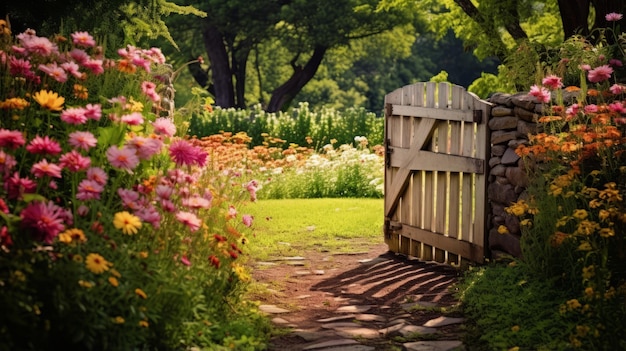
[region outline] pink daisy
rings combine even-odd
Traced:
[[[83,179],[79,184],[77,190],[76,198],[79,200],[84,201],[95,199],[97,200],[100,199],[100,195],[104,189],[104,187],[95,181],[87,179]]]
[[[624,90],[624,86],[620,85],[621,84],[614,84],[608,89],[610,90],[612,94],[617,95],[621,94]]]
[[[160,140],[156,139],[143,137],[139,136],[135,136],[130,140],[128,141],[127,145],[135,149],[139,158],[143,160],[146,160],[150,158],[154,155],[160,152],[163,144]]]
[[[206,209],[211,207],[211,201],[197,195],[196,195],[191,196],[191,197],[183,199],[182,204],[187,207],[193,209],[198,209],[202,208]]]
[[[140,195],[136,191],[128,189],[120,188],[116,191],[120,198],[124,206],[133,210],[136,210],[140,208]]]
[[[13,168],[17,165],[17,162],[13,156],[9,154],[7,154],[2,150],[0,150],[0,173],[5,174],[3,175],[8,175]]]
[[[85,109],[81,108],[69,108],[61,112],[61,117],[60,115],[61,120],[69,124],[76,125],[84,124],[87,120],[87,116],[85,114]]]
[[[147,207],[143,207],[133,213],[139,217],[142,221],[151,224],[157,230],[160,226],[161,216],[157,210],[151,204]]]
[[[193,232],[197,231],[200,228],[201,224],[201,220],[194,214],[190,212],[187,212],[181,211],[176,214],[176,219],[181,223],[185,225]]]
[[[143,124],[144,120],[142,114],[138,112],[133,112],[133,113],[121,116],[121,119],[120,117],[121,122],[125,123],[129,125],[139,125]]]
[[[597,67],[593,69],[588,72],[588,78],[590,82],[595,83],[601,82],[609,79],[613,73],[613,69],[608,65],[603,65]]]
[[[34,193],[36,190],[37,184],[29,178],[20,178],[19,173],[15,172],[13,176],[8,179],[5,184],[5,188],[8,194],[8,199],[20,199],[23,194],[27,194]]]
[[[97,145],[97,140],[91,132],[85,131],[77,131],[69,134],[69,144],[73,147],[79,149],[88,150],[93,147]]]
[[[549,90],[543,87],[540,87],[536,85],[533,85],[530,89],[529,95],[536,97],[539,102],[546,103],[550,102],[551,97],[550,94]]]
[[[623,15],[619,13],[612,12],[605,15],[605,17],[606,21],[611,22],[616,22],[621,20],[623,16]]]
[[[34,72],[31,69],[31,64],[29,61],[22,59],[18,59],[11,55],[9,62],[9,66],[10,74],[14,76],[25,77],[33,76]]]
[[[192,145],[188,142],[184,140],[175,140],[170,146],[170,155],[172,159],[178,166],[187,165],[197,165],[202,166],[206,163],[207,153],[200,148]]]
[[[53,62],[53,63],[45,65],[41,64],[37,68],[42,71],[55,80],[61,83],[66,82],[68,78],[67,74],[63,68],[59,66],[58,66],[56,62]]]
[[[169,137],[172,137],[176,132],[176,127],[173,122],[171,118],[160,117],[155,120],[152,124],[154,128],[154,132],[157,134],[161,135],[165,135]]]
[[[30,153],[37,154],[49,154],[54,155],[60,153],[62,150],[60,144],[52,139],[48,136],[41,137],[37,136],[26,146],[26,150]]]
[[[139,163],[140,161],[136,154],[136,151],[132,148],[126,146],[121,149],[115,146],[112,146],[107,150],[106,155],[108,160],[113,167],[131,172]]]
[[[21,146],[25,144],[25,140],[22,132],[14,130],[0,129],[0,147],[6,147],[12,149],[16,149]]]
[[[157,185],[156,189],[155,190],[157,196],[162,199],[169,199],[173,193],[173,188],[167,185]]]
[[[551,90],[555,90],[560,88],[564,86],[563,85],[561,78],[555,75],[549,75],[542,80],[542,84],[547,87]]]
[[[164,55],[163,54],[161,49],[156,47],[151,48],[143,51],[152,61],[156,63],[161,64],[165,63],[166,59]]]
[[[73,76],[77,78],[82,78],[82,74],[79,70],[79,65],[74,62],[65,62],[61,64],[61,68],[62,68]]]
[[[140,55],[136,55],[132,57],[131,61],[133,64],[138,66],[144,68],[145,71],[149,73],[150,71],[150,64],[151,62],[143,57],[139,56]]]
[[[90,56],[83,50],[74,48],[70,53],[69,53],[73,60],[82,65],[90,59]]]
[[[25,37],[22,41],[22,45],[26,50],[28,52],[32,54],[37,54],[43,56],[48,56],[54,53],[58,53],[58,47],[54,44],[48,39],[44,37],[31,36],[29,37]]]
[[[45,176],[48,176],[56,178],[62,178],[61,172],[62,168],[56,164],[50,163],[45,159],[41,160],[41,161],[34,164],[31,169],[31,173],[37,178],[41,178]]]
[[[585,113],[594,113],[598,112],[598,106],[594,104],[589,104],[591,105],[586,105],[583,110],[584,110]]]
[[[616,102],[609,104],[608,107],[610,111],[622,114],[626,114],[626,107],[620,102]]]
[[[101,105],[99,104],[87,104],[84,109],[85,111],[85,116],[89,119],[90,119],[97,121],[101,119],[102,113]]]
[[[104,73],[103,62],[102,60],[97,60],[89,58],[87,61],[82,63],[83,67],[84,67],[91,71],[93,74],[98,75]]]
[[[108,179],[108,176],[106,172],[101,168],[97,167],[91,167],[87,170],[86,175],[87,179],[91,180],[103,186],[105,185]]]
[[[250,215],[247,214],[242,216],[242,223],[247,227],[251,227],[253,222],[254,217],[251,215]]]
[[[176,211],[176,207],[174,203],[170,200],[168,199],[164,199],[166,200],[161,200],[160,203],[162,209],[167,212],[172,213]]]
[[[73,44],[77,46],[86,47],[92,47],[96,45],[96,43],[92,36],[87,32],[75,32],[71,34]]]
[[[28,204],[20,214],[22,227],[29,231],[35,240],[43,242],[47,244],[51,244],[58,234],[65,229],[64,220],[66,217],[65,211],[60,207],[50,201],[46,203],[40,202],[32,202]]]
[[[191,263],[187,257],[188,256],[183,255],[180,260],[181,260],[181,263],[186,266],[190,266],[191,264]]]
[[[75,150],[73,150],[64,154],[60,157],[60,165],[64,168],[66,168],[72,172],[76,172],[79,171],[84,170],[90,167],[91,163],[91,159],[82,155]]]

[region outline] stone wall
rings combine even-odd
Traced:
[[[527,197],[525,189],[528,185],[528,179],[524,162],[515,152],[518,145],[528,142],[528,135],[538,132],[537,120],[542,114],[542,104],[536,102],[535,98],[526,93],[510,94],[498,93],[487,99],[492,105],[489,127],[491,131],[491,155],[489,160],[488,197],[489,204],[488,231],[488,245],[492,257],[497,257],[503,254],[509,254],[517,257],[521,256],[520,242],[521,232],[518,218],[512,215],[507,214],[505,210],[511,203]],[[507,227],[508,233],[500,234],[497,229],[502,225]]]

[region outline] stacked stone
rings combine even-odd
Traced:
[[[527,199],[526,189],[529,181],[524,160],[515,153],[515,149],[522,144],[528,144],[529,134],[536,134],[538,130],[537,120],[542,114],[543,105],[534,98],[526,93],[509,94],[497,93],[487,100],[493,104],[489,121],[489,127],[491,131],[491,154],[489,162],[488,197],[490,207],[488,244],[493,258],[506,254],[517,257],[521,256],[520,240],[521,234],[519,219],[515,216],[508,214],[504,208],[521,199]],[[502,225],[506,226],[508,233],[501,234],[497,229]]]

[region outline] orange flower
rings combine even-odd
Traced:
[[[569,86],[564,89],[568,92],[573,92],[580,91],[580,87],[576,86]]]

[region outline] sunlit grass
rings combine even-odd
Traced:
[[[321,199],[298,199],[260,200],[247,206],[241,210],[254,216],[254,237],[250,238],[250,252],[254,258],[265,259],[274,256],[289,256],[300,255],[306,250],[312,250],[338,252],[359,252],[366,251],[368,245],[383,243],[382,229],[383,221],[383,199],[339,198],[323,198]]]

